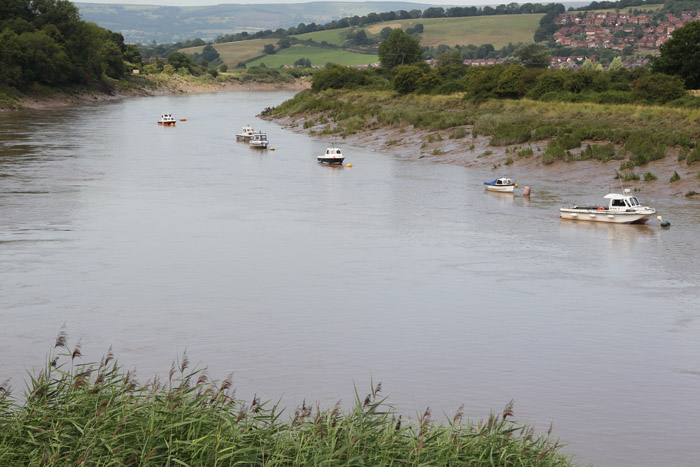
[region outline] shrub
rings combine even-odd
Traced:
[[[650,172],[646,172],[644,175],[644,181],[647,182],[655,180],[658,178],[657,176]]]
[[[628,181],[636,181],[640,180],[640,178],[638,174],[633,172],[628,172],[624,174],[623,181],[627,182]]]
[[[625,170],[632,169],[636,166],[635,165],[633,161],[623,161],[620,165],[620,170]]]
[[[686,161],[687,165],[691,165],[695,162],[700,160],[700,146],[696,146],[694,150],[693,151],[688,153],[686,157]]]
[[[449,136],[450,139],[461,139],[467,136],[467,132],[465,128],[463,127],[459,127],[454,130]]]
[[[518,158],[522,158],[531,156],[533,153],[533,152],[532,148],[529,148],[529,147],[522,150],[517,153]]]
[[[547,148],[542,156],[542,160],[543,164],[548,165],[552,164],[558,159],[564,159],[566,152],[564,148],[554,142],[550,141]]]
[[[581,153],[579,159],[582,160],[587,160],[593,158],[601,161],[606,162],[611,159],[615,159],[617,157],[616,154],[615,147],[611,142],[610,144],[598,145],[593,145],[588,144],[585,149]]]
[[[494,146],[500,146],[512,144],[517,144],[526,142],[530,140],[532,132],[531,126],[523,123],[500,123],[495,129],[490,144]]]
[[[674,172],[670,179],[670,182],[673,183],[677,181],[681,178],[677,172],[678,171],[674,171]]]
[[[510,165],[514,163],[512,162],[514,162],[512,157],[508,157],[505,162],[505,165]]]
[[[635,80],[631,84],[634,96],[638,99],[653,103],[665,103],[682,97],[686,94],[683,82],[679,77],[666,75],[658,73],[653,73]]]
[[[565,134],[558,137],[556,141],[556,144],[567,150],[570,149],[580,148],[581,144],[581,139],[572,134]]]

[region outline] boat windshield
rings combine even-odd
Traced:
[[[635,197],[631,197],[630,200],[630,204],[631,202],[632,206],[639,206],[640,204],[637,198]]]

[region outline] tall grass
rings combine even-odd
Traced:
[[[329,410],[304,404],[285,417],[279,406],[263,403],[255,396],[252,401],[236,400],[233,395],[231,378],[218,382],[210,380],[202,370],[189,370],[186,356],[172,366],[166,381],[154,379],[142,385],[119,366],[110,351],[99,363],[81,363],[80,346],[70,350],[62,333],[45,368],[28,383],[23,403],[18,403],[5,387],[0,388],[0,465],[142,465],[165,466],[265,465],[269,466],[312,465],[338,466],[355,465],[466,465],[553,466],[571,465],[570,460],[560,452],[560,446],[545,436],[536,435],[533,428],[512,421],[512,403],[508,404],[503,412],[475,422],[463,419],[462,409],[444,423],[434,423],[429,408],[415,422],[405,423],[380,394],[380,383],[365,398],[356,393],[354,406],[345,412],[337,405]]]

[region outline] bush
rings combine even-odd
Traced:
[[[580,148],[581,146],[581,139],[572,134],[565,134],[558,137],[556,141],[556,144],[566,150]]]
[[[369,80],[366,73],[362,71],[339,65],[334,65],[314,73],[312,79],[312,90],[316,92],[328,89],[332,89],[353,88],[367,84]]]
[[[647,182],[655,180],[658,178],[657,176],[650,172],[646,172],[644,175],[644,181]]]
[[[694,150],[693,151],[688,153],[686,157],[686,162],[688,166],[693,164],[694,162],[699,161],[700,161],[700,146],[696,146]]]
[[[532,148],[529,148],[529,147],[522,150],[517,153],[518,158],[522,158],[531,156],[533,153],[533,152]]]
[[[670,182],[673,183],[677,181],[681,178],[677,172],[678,171],[674,171],[674,172],[670,179]]]
[[[524,123],[500,123],[495,129],[489,145],[499,146],[524,143],[530,140],[532,132],[531,126]]]
[[[559,159],[564,159],[566,155],[565,149],[554,142],[550,141],[547,148],[544,153],[542,157],[542,161],[544,165],[549,165],[553,163]]]
[[[679,77],[666,75],[658,73],[654,73],[634,80],[631,84],[634,96],[638,99],[653,103],[665,103],[682,97],[686,94],[683,82]]]

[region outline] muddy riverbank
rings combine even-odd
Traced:
[[[521,186],[531,186],[535,192],[538,182],[548,182],[599,187],[602,194],[625,187],[640,193],[640,198],[661,196],[675,199],[679,202],[700,202],[700,163],[687,165],[685,160],[678,161],[679,148],[669,148],[665,157],[634,169],[641,179],[622,182],[616,176],[622,161],[612,160],[605,162],[590,160],[572,162],[556,161],[551,164],[544,164],[541,160],[547,146],[547,140],[517,145],[499,146],[490,146],[491,136],[472,136],[473,125],[464,125],[461,138],[454,138],[455,128],[434,131],[412,127],[398,128],[390,126],[379,126],[368,132],[362,131],[343,137],[342,141],[394,155],[408,160],[427,159],[437,163],[489,170],[493,173],[493,178],[508,176],[515,178]],[[339,136],[322,133],[327,125],[317,123],[322,114],[309,114],[302,116],[285,117],[276,121],[295,132],[311,134],[338,143]],[[658,178],[644,182],[644,175],[648,172]],[[589,144],[601,144],[600,141],[583,141],[582,148]],[[670,182],[675,172],[681,177],[678,181]],[[523,150],[532,149],[532,154],[519,155]]]

